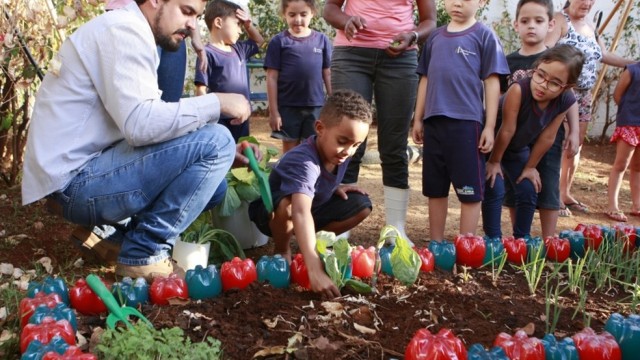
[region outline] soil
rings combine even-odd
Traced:
[[[285,289],[275,289],[269,286],[255,283],[245,290],[226,292],[214,299],[170,306],[144,305],[141,310],[157,328],[179,326],[196,342],[208,336],[212,336],[222,341],[225,359],[249,359],[261,351],[267,358],[326,359],[402,358],[406,347],[415,332],[425,326],[433,332],[448,327],[468,345],[479,342],[489,347],[500,332],[512,333],[519,328],[525,328],[532,336],[543,337],[545,329],[545,290],[541,286],[534,295],[530,295],[523,273],[507,265],[498,280],[493,283],[490,270],[482,269],[465,270],[458,268],[454,274],[437,270],[430,273],[421,273],[417,282],[410,286],[403,286],[391,277],[381,275],[377,286],[378,294],[363,296],[345,292],[341,298],[328,300],[296,286]],[[49,215],[42,202],[24,207],[20,205],[20,187],[0,187],[0,262],[32,270],[37,260],[47,255],[52,261],[54,273],[64,277],[69,283],[92,272],[114,282],[113,268],[75,262],[81,255],[68,239],[74,226],[62,219]],[[608,172],[615,156],[614,146],[587,143],[573,189],[575,196],[590,207],[590,214],[579,214],[559,220],[558,230],[572,229],[579,223],[612,224],[605,215]],[[555,335],[570,336],[589,325],[599,332],[612,312],[629,313],[627,296],[620,288],[612,287],[606,292],[589,292],[586,302],[586,313],[574,313],[579,301],[578,296],[569,294],[562,297],[560,317]],[[374,210],[369,218],[352,231],[350,241],[353,245],[374,245],[384,221],[380,165],[367,165],[362,168],[359,185],[368,191],[374,204]],[[426,246],[428,227],[426,198],[421,195],[421,162],[410,165],[411,206],[407,216],[407,235],[419,246]],[[281,148],[277,141],[269,138],[265,118],[253,118],[251,131],[261,141]],[[446,236],[451,240],[457,231],[459,219],[459,204],[452,193]],[[95,328],[104,326],[104,318],[79,316],[80,333],[89,338]],[[620,196],[622,209],[628,212],[631,208],[628,179],[626,177]],[[262,254],[271,254],[272,242],[265,246],[247,251],[247,255],[257,261]],[[376,134],[372,128],[368,148],[376,149]],[[331,302],[337,303],[338,311],[330,312],[325,306]],[[533,235],[539,235],[539,220],[535,215]],[[506,210],[503,215],[503,229],[509,229]],[[640,225],[640,219],[629,216],[630,224]],[[360,324],[371,331],[359,332]]]

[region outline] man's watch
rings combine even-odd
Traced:
[[[410,45],[415,45],[417,44],[419,39],[419,35],[418,32],[414,31],[412,33],[412,39],[410,43]]]

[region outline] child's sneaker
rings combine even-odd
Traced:
[[[70,240],[77,246],[78,246],[86,260],[92,261],[96,263],[109,265],[110,266],[115,265],[121,248],[121,244],[103,239],[86,227],[78,226],[73,232],[70,237]]]
[[[165,259],[149,265],[128,265],[117,263],[115,271],[116,275],[123,277],[129,277],[133,279],[140,277],[146,278],[144,279],[151,283],[155,277],[166,277],[175,272],[179,277],[184,278],[185,276],[185,272],[175,261],[170,258]]]

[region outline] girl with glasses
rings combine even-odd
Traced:
[[[529,76],[513,83],[501,98],[497,123],[498,130],[494,147],[486,165],[486,175],[487,183],[483,205],[483,226],[486,235],[491,238],[502,236],[500,224],[502,205],[505,195],[505,181],[509,182],[514,192],[515,204],[515,217],[513,217],[513,237],[529,237],[538,196],[541,191],[552,191],[559,198],[559,188],[547,189],[539,174],[537,167],[540,160],[554,142],[557,132],[570,108],[577,105],[572,89],[582,69],[584,57],[580,51],[569,45],[560,45],[543,52],[534,64]],[[559,178],[560,166],[555,171]]]

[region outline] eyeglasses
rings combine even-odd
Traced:
[[[546,87],[549,91],[554,92],[559,91],[567,86],[567,84],[563,84],[555,80],[548,79],[544,72],[538,69],[536,69],[531,71],[531,77],[534,82],[541,85],[546,82]]]

